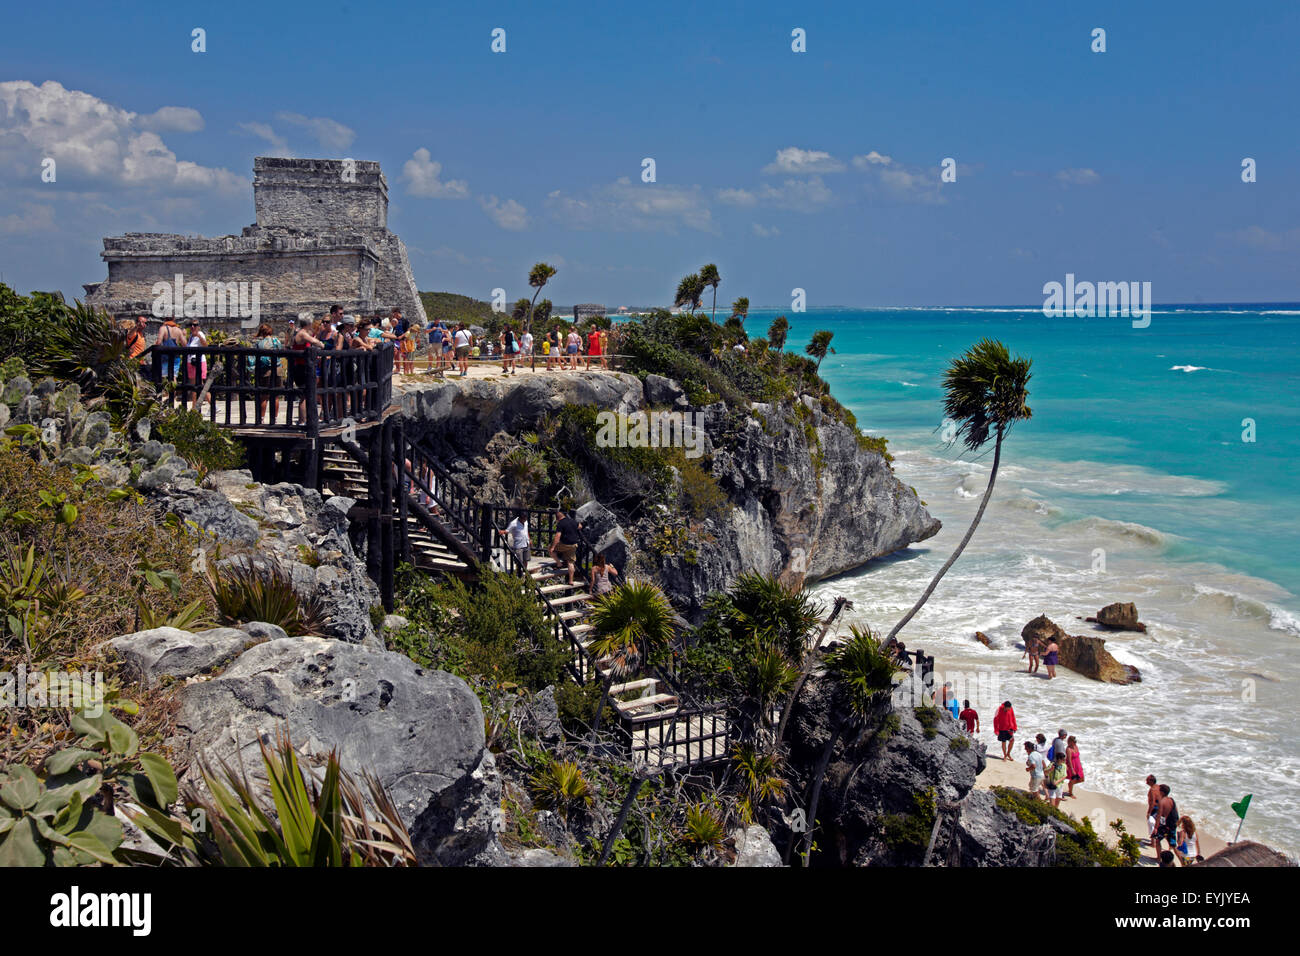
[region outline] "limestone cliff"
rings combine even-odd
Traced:
[[[642,501],[621,501],[592,474],[581,474],[571,492],[580,505],[589,540],[614,548],[611,558],[619,565],[624,550],[639,570],[654,574],[686,615],[696,616],[708,594],[725,589],[741,572],[773,573],[792,583],[809,582],[840,574],[936,534],[940,527],[911,489],[899,482],[882,453],[861,446],[854,429],[832,418],[808,397],[801,406],[753,404],[745,411],[720,403],[692,408],[672,381],[651,375],[643,383],[634,376],[613,371],[577,374],[523,374],[513,378],[452,380],[408,388],[401,401],[410,432],[424,435],[469,485],[486,499],[508,500],[499,469],[502,457],[520,443],[519,436],[571,405],[625,414],[665,408],[685,413],[688,424],[703,431],[699,461],[726,496],[725,508],[700,520],[686,523],[672,506],[642,507]],[[681,532],[674,546],[663,546],[665,527]]]

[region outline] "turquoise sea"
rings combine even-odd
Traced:
[[[899,477],[914,487],[945,526],[937,537],[818,587],[853,597],[856,617],[884,631],[906,610],[964,532],[986,484],[991,456],[972,456],[942,442],[942,374],[949,360],[982,337],[996,338],[1033,360],[1032,419],[1016,426],[1006,444],[995,497],[969,548],[902,636],[935,655],[957,681],[966,678],[982,713],[1011,696],[1024,729],[1074,732],[1092,763],[1089,783],[1124,798],[1139,798],[1147,772],[1170,781],[1181,810],[1228,838],[1237,822],[1227,805],[1251,791],[1255,798],[1243,834],[1300,853],[1300,739],[1293,731],[1300,656],[1300,304],[1155,306],[1148,328],[1134,329],[1130,318],[1046,318],[1038,308],[832,309],[788,315],[792,350],[821,327],[835,334],[821,372],[867,433],[888,437]],[[1074,634],[1093,632],[1082,619],[1111,601],[1135,601],[1149,632],[1107,634],[1107,650],[1143,671],[1141,685],[1105,686],[1068,673],[1053,683],[1025,674],[1017,645],[1023,624],[1043,612]],[[752,337],[763,335],[777,310],[754,310],[745,324]],[[976,629],[993,639],[991,651],[973,640]]]

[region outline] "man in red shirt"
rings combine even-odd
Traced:
[[[959,719],[964,722],[967,732],[973,735],[979,732],[979,717],[977,712],[972,708],[969,700],[963,700],[963,710],[960,712]]]
[[[994,720],[994,729],[1002,748],[1002,757],[1003,761],[1012,759],[1011,754],[1014,743],[1014,733],[1018,729],[1011,702],[1008,700],[998,707]]]

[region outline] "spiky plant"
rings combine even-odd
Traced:
[[[705,282],[698,273],[693,273],[680,280],[674,299],[674,306],[688,306],[693,314],[699,307],[705,286]]]
[[[569,814],[574,810],[590,806],[594,799],[591,787],[577,762],[550,760],[543,769],[534,773],[530,779],[530,790],[536,803],[541,807],[555,810],[567,824]]]
[[[737,749],[732,758],[741,792],[739,806],[741,814],[748,823],[755,823],[762,808],[781,799],[788,790],[788,781],[783,777],[780,757],[775,754],[763,752],[751,744],[742,744]]]
[[[726,826],[721,814],[710,803],[703,802],[694,804],[687,808],[682,839],[686,843],[698,850],[707,848],[716,850],[721,847],[726,837]]]
[[[1033,415],[1027,403],[1032,360],[1020,356],[1012,357],[1004,344],[997,340],[983,339],[952,361],[944,376],[945,416],[956,425],[955,437],[970,451],[979,451],[992,438],[994,442],[994,457],[985,493],[966,533],[952,554],[936,573],[919,599],[889,633],[892,639],[919,611],[970,541],[990,501],[999,469],[1003,442],[1011,427],[1018,421],[1028,420]]]
[[[769,645],[779,650],[796,666],[802,661],[808,647],[809,638],[824,616],[825,608],[806,589],[782,583],[775,576],[749,572],[740,576],[729,591],[736,624],[761,644]]]
[[[214,568],[209,578],[209,586],[222,624],[232,624],[260,621],[277,625],[292,635],[320,634],[331,617],[325,603],[315,596],[304,598],[297,593],[289,576],[274,562],[259,563],[249,559],[236,559],[225,568]]]
[[[512,449],[502,461],[501,470],[502,476],[510,487],[511,492],[520,504],[526,504],[547,476],[546,456],[536,446],[536,435],[533,441]]]
[[[805,349],[805,353],[816,360],[816,371],[819,375],[821,363],[828,354],[835,354],[835,349],[830,346],[833,336],[833,332],[826,330],[816,330]]]
[[[593,625],[594,638],[589,651],[607,673],[600,702],[593,723],[591,739],[595,742],[602,715],[614,679],[630,677],[646,662],[669,646],[675,633],[675,614],[668,598],[658,586],[649,581],[630,579],[619,588],[592,603],[588,621]]]

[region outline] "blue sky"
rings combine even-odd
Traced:
[[[789,306],[792,288],[805,288],[809,307],[1034,303],[1048,280],[1151,281],[1156,301],[1300,301],[1300,110],[1300,3],[1176,3],[672,4],[368,4],[344,3],[99,4],[9,5],[0,42],[0,279],[20,289],[59,288],[71,295],[105,275],[99,238],[131,230],[227,235],[252,222],[251,160],[265,154],[380,160],[390,183],[390,226],[406,240],[420,289],[523,296],[528,265],[546,259],[560,269],[547,293],[558,303],[646,304],[668,300],[680,276],[711,260],[722,272],[721,300],[747,295],[755,306]],[[957,160],[957,182],[938,181],[943,158]],[[1258,182],[1241,182],[1242,158],[1257,160]],[[192,28],[206,29],[207,53],[191,53]],[[40,181],[45,156],[57,160],[57,182]],[[791,52],[792,29],[806,30],[807,53]],[[655,159],[657,182],[641,182],[642,158]],[[506,53],[491,52],[491,30],[506,30]],[[1106,29],[1106,53],[1091,52],[1095,27]]]

